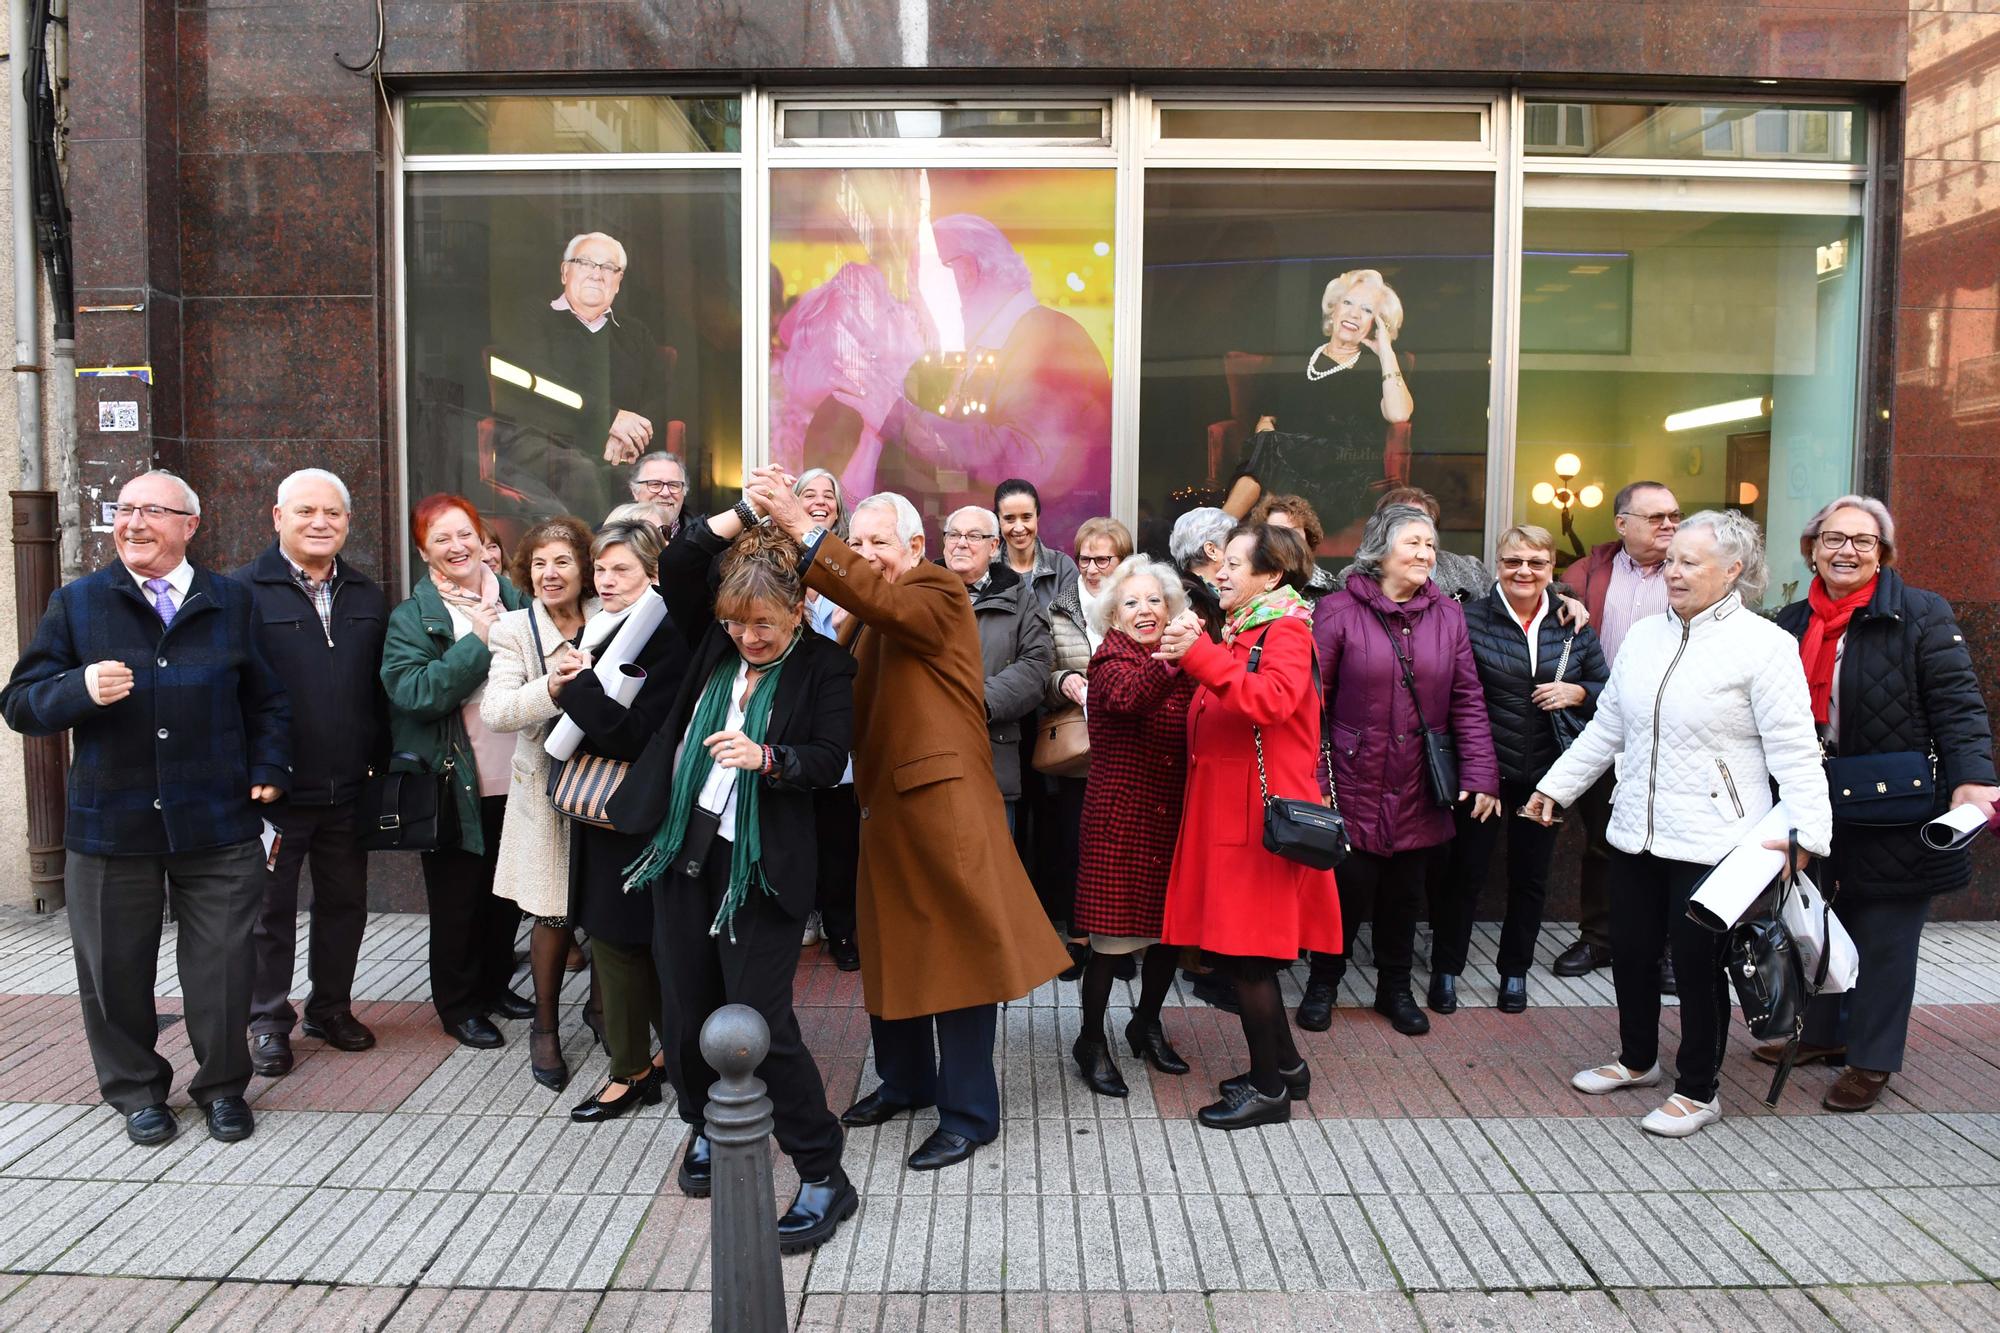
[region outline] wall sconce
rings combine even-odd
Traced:
[[[1555,506],[1560,512],[1562,533],[1569,542],[1575,555],[1581,558],[1586,552],[1574,529],[1573,512],[1577,505],[1587,508],[1597,508],[1603,501],[1603,490],[1593,483],[1574,490],[1572,484],[1581,470],[1581,460],[1575,453],[1562,453],[1555,461],[1554,465],[1559,485],[1553,485],[1545,481],[1536,483],[1530,492],[1534,503]]]

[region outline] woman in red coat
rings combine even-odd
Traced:
[[[1174,568],[1141,555],[1128,558],[1114,571],[1088,613],[1102,642],[1089,663],[1088,723],[1092,761],[1081,814],[1080,858],[1072,917],[1073,929],[1089,933],[1091,953],[1080,983],[1083,1025],[1072,1051],[1087,1084],[1097,1094],[1123,1098],[1128,1092],[1105,1035],[1105,1012],[1118,961],[1145,949],[1140,996],[1124,1034],[1135,1056],[1143,1056],[1164,1073],[1185,1074],[1189,1067],[1165,1039],[1159,1013],[1174,976],[1179,950],[1150,947],[1160,940],[1168,874],[1180,820],[1186,772],[1188,705],[1196,687],[1192,676],[1152,656],[1170,622],[1189,606]]]
[[[1309,1090],[1310,1074],[1293,1044],[1275,976],[1304,950],[1340,950],[1341,918],[1334,877],[1263,850],[1263,789],[1273,796],[1320,800],[1321,710],[1314,677],[1310,609],[1300,594],[1314,565],[1302,538],[1291,529],[1262,525],[1233,533],[1215,579],[1225,620],[1222,645],[1206,639],[1192,613],[1177,618],[1163,637],[1159,657],[1175,661],[1200,684],[1189,710],[1189,758],[1184,813],[1168,887],[1163,939],[1170,944],[1193,945],[1217,956],[1235,980],[1251,1070],[1222,1084],[1222,1099],[1201,1109],[1198,1119],[1213,1128],[1234,1129],[1289,1120],[1292,1101]]]

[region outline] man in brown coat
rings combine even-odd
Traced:
[[[993,1060],[997,1003],[1019,998],[1069,965],[1066,953],[1050,930],[1008,834],[991,758],[984,708],[984,670],[977,627],[964,583],[954,573],[925,562],[921,520],[906,498],[886,492],[859,502],[850,518],[851,545],[814,526],[781,473],[767,468],[752,482],[750,500],[806,547],[812,564],[807,585],[847,610],[859,627],[849,641],[859,663],[855,684],[855,790],[862,818],[857,894],[857,936],[880,1085],[842,1116],[848,1125],[879,1125],[903,1111],[937,1105],[940,1126],[908,1160],[914,1170],[934,1169],[964,1160],[999,1133],[999,1095]]]

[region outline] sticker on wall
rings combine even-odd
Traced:
[[[105,401],[97,403],[99,431],[108,433],[137,432],[140,428],[137,401]]]
[[[78,378],[105,378],[126,377],[138,379],[150,385],[153,381],[153,368],[148,364],[114,365],[91,367],[77,367],[75,373]]]

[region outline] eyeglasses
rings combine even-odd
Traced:
[[[1528,569],[1537,572],[1545,571],[1552,567],[1553,561],[1547,558],[1523,557],[1511,557],[1501,556],[1498,562],[1503,569],[1512,570]]]
[[[942,535],[943,542],[946,546],[959,545],[971,545],[981,541],[993,539],[996,534],[979,531],[967,531],[945,530]]]
[[[1118,557],[1114,556],[1090,556],[1078,555],[1077,560],[1078,566],[1096,568],[1109,568],[1117,563]]]
[[[635,489],[644,490],[656,495],[665,492],[675,494],[685,493],[689,484],[684,481],[669,481],[650,479],[634,480],[631,484]]]
[[[608,276],[621,275],[624,270],[623,266],[612,262],[574,257],[563,261],[567,264],[573,265]]]
[[[1857,554],[1867,555],[1876,551],[1880,543],[1879,536],[1868,534],[1850,534],[1824,529],[1817,535],[1820,548],[1830,553],[1839,551],[1843,546],[1851,545]]]
[[[114,511],[117,518],[128,520],[139,514],[143,514],[149,521],[159,521],[169,515],[189,517],[194,516],[192,511],[155,504],[135,505],[127,503],[118,503]]]
[[[746,634],[753,634],[759,637],[767,637],[774,634],[786,632],[790,627],[767,621],[744,622],[725,619],[719,622],[727,633],[733,637],[741,637]]]
[[[1678,526],[1684,517],[1683,512],[1678,509],[1656,513],[1639,513],[1632,511],[1619,511],[1619,516],[1632,518],[1646,523],[1652,527],[1657,528],[1669,523]]]

